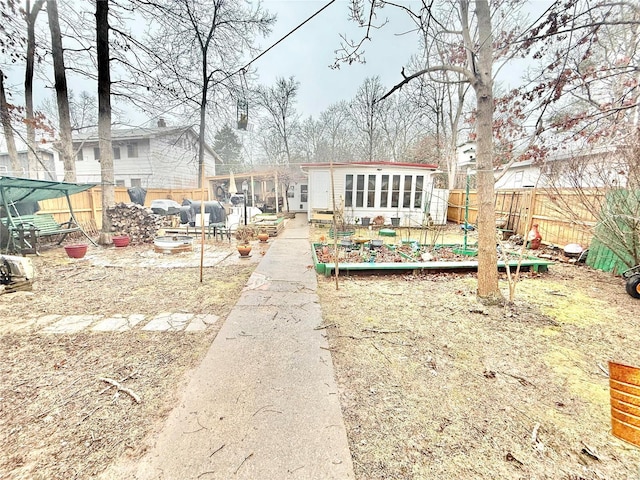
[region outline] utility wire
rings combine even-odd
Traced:
[[[259,54],[242,67],[223,78],[213,83],[212,86],[215,86],[240,73],[244,73],[247,68],[271,50],[314,18],[336,1],[337,0],[330,0],[329,2],[291,30],[273,44]],[[163,112],[152,118],[157,118],[182,105],[180,104],[169,108]]]
[[[259,54],[245,65],[236,71],[228,75],[224,78],[214,83],[216,85],[241,72],[244,72],[251,64],[255,62],[279,44],[311,20],[318,15],[337,0],[330,0],[328,3],[290,31],[265,50]]]

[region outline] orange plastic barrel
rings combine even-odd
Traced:
[[[613,362],[609,362],[612,434],[621,439],[640,447],[640,368],[617,363]]]

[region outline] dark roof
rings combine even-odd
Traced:
[[[181,126],[179,127],[158,127],[150,128],[140,127],[124,129],[112,129],[111,134],[112,140],[137,139],[153,137],[185,132],[190,130],[195,136],[195,133],[190,126]],[[74,142],[89,141],[99,141],[98,132],[89,132],[91,133],[75,134],[73,140]]]

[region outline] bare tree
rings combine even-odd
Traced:
[[[241,79],[239,74],[243,71],[241,61],[246,53],[256,51],[253,43],[256,35],[268,33],[274,20],[260,5],[254,6],[229,0],[179,0],[169,3],[140,2],[141,11],[151,24],[150,33],[144,43],[155,46],[146,52],[147,60],[144,67],[135,69],[134,74],[140,84],[147,80],[149,90],[166,106],[182,108],[182,113],[192,115],[195,107],[198,113],[199,133],[198,162],[198,183],[202,185],[205,162],[206,119],[208,112],[222,102],[237,95]]]
[[[379,111],[381,131],[387,145],[387,149],[391,155],[391,159],[395,162],[405,162],[410,160],[410,149],[427,130],[422,120],[423,116],[422,111],[412,97],[413,95],[408,92],[401,92],[398,96],[389,97],[385,100],[383,108]]]
[[[69,90],[69,106],[72,132],[81,133],[97,127],[98,123],[98,112],[97,97],[86,91],[82,91],[80,95],[76,95],[73,90]],[[42,112],[51,122],[55,129],[59,132],[58,118],[58,114],[55,95],[54,96],[45,98],[38,106],[38,110]]]
[[[12,174],[15,176],[22,176],[22,166],[18,157],[14,134],[9,109],[7,102],[4,84],[4,74],[2,70],[0,70],[0,118],[2,125],[12,170]]]
[[[266,135],[271,137],[272,150],[275,155],[276,163],[290,165],[292,158],[292,141],[297,132],[298,126],[298,115],[295,109],[295,103],[299,88],[299,83],[293,76],[288,79],[277,78],[274,87],[258,88],[256,94],[257,104],[267,112],[268,121],[264,124],[267,128]]]
[[[385,91],[379,77],[374,77],[366,78],[358,90],[351,104],[352,119],[358,130],[362,136],[362,158],[370,162],[375,160],[377,155],[381,153],[382,148],[381,144],[382,134],[381,127],[380,110],[385,106],[381,100]]]
[[[59,23],[57,4],[57,0],[47,0],[47,10],[51,35],[52,53],[54,68],[54,73],[59,125],[60,139],[60,152],[64,168],[64,180],[70,182],[76,182],[76,177],[75,160],[73,152],[70,115],[66,74],[64,60],[64,52]],[[109,2],[97,2],[98,4]]]
[[[640,93],[638,86],[638,72],[640,68],[640,6],[635,2],[604,1],[593,4],[575,1],[562,6],[554,5],[531,30],[523,41],[522,48],[540,62],[530,83],[514,93],[514,101],[525,101],[536,114],[536,130],[540,133],[529,155],[542,164],[544,182],[554,194],[553,198],[560,212],[590,231],[596,240],[609,248],[629,267],[640,263]],[[582,223],[575,212],[589,212],[593,217],[595,226]],[[573,194],[568,197],[562,193],[571,187]]]
[[[36,176],[36,158],[38,154],[36,149],[35,126],[33,100],[33,82],[36,44],[35,35],[35,26],[37,17],[44,4],[44,0],[36,0],[31,8],[30,0],[26,1],[24,17],[27,25],[27,47],[25,77],[25,112],[26,116],[25,120],[27,133],[27,141],[28,177]]]
[[[335,162],[346,162],[354,160],[353,147],[350,132],[351,127],[350,122],[351,117],[349,109],[349,105],[345,100],[331,106],[320,115],[320,122],[325,125],[325,133],[327,137],[328,151],[326,160],[331,160]]]
[[[302,158],[307,162],[318,162],[322,153],[326,150],[325,130],[326,126],[321,122],[310,116],[301,122],[299,132],[295,141],[299,145],[298,149],[301,153]]]
[[[478,297],[490,301],[503,301],[498,285],[497,256],[495,236],[496,232],[494,202],[493,154],[493,117],[494,107],[493,84],[494,42],[492,27],[492,17],[488,0],[474,0],[475,11],[471,11],[471,0],[460,0],[456,3],[442,5],[437,12],[431,3],[415,13],[407,7],[402,7],[415,22],[422,36],[439,40],[450,53],[446,63],[428,61],[425,67],[408,75],[401,71],[403,79],[382,98],[390,95],[412,80],[431,73],[448,71],[459,74],[474,90],[476,101],[477,168],[478,196]],[[352,2],[353,17],[370,32],[375,18],[374,10],[390,3],[381,0],[368,6],[371,12],[365,12],[365,6],[357,1]],[[351,62],[359,60],[361,43],[344,43],[337,62]],[[497,47],[508,40],[506,39],[497,42]]]
[[[111,136],[111,90],[109,44],[109,1],[96,1],[96,43],[98,74],[98,102],[99,106],[98,127],[101,171],[102,203],[102,226],[99,243],[104,245],[112,243],[111,234],[111,220],[108,214],[108,210],[115,202],[113,160]]]

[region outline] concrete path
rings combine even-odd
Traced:
[[[193,374],[179,404],[172,412],[147,455],[136,465],[121,465],[108,472],[106,478],[167,479],[249,479],[253,480],[292,479],[354,479],[352,464],[334,376],[332,361],[321,330],[315,330],[321,323],[321,311],[316,291],[317,283],[311,257],[306,219],[298,218],[289,222],[282,235],[275,239],[250,279],[237,304],[225,322],[201,364]]]

